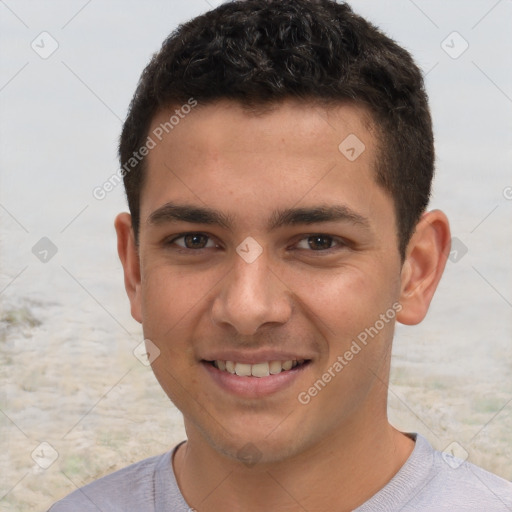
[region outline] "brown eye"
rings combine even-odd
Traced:
[[[297,247],[301,249],[308,249],[314,251],[321,251],[330,249],[335,246],[336,241],[332,236],[317,234],[319,235],[311,235],[303,239],[298,243]]]
[[[215,243],[206,235],[201,233],[189,233],[176,238],[171,242],[183,248],[190,249],[201,249],[211,247],[215,247]]]
[[[316,235],[308,238],[308,243],[309,247],[313,250],[325,250],[331,248],[334,240],[330,237],[321,235]]]

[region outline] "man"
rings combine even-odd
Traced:
[[[149,358],[159,383],[183,414],[188,440],[164,455],[150,458],[83,487],[52,507],[51,511],[277,511],[512,510],[512,484],[481,469],[434,451],[423,436],[401,433],[389,424],[386,411],[391,347],[395,321],[415,325],[424,318],[445,266],[450,244],[449,222],[441,211],[426,212],[434,166],[432,126],[421,74],[409,54],[346,6],[329,0],[249,0],[228,3],[179,27],[163,44],[142,75],[121,135],[120,158],[130,211],[116,217],[118,247],[133,318],[142,323]]]

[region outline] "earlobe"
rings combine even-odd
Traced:
[[[438,210],[434,210],[423,214],[409,243],[401,274],[401,288],[400,301],[402,308],[396,319],[403,324],[413,325],[422,321],[426,315],[431,301],[443,273],[450,250],[450,231],[448,219],[444,213]]]
[[[119,257],[123,266],[125,287],[131,306],[131,313],[133,318],[140,323],[142,323],[141,304],[141,282],[140,263],[138,251],[132,227],[131,216],[127,213],[120,213],[115,220],[115,227],[117,235],[117,246]]]

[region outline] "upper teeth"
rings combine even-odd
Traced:
[[[296,360],[276,361],[264,362],[253,364],[240,363],[231,361],[215,360],[213,365],[222,371],[226,371],[232,374],[245,377],[249,376],[260,377],[265,377],[274,374],[278,374],[282,371],[290,370],[299,364],[305,363],[303,359],[301,360]]]

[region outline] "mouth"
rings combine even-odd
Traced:
[[[305,354],[296,354],[288,352],[265,351],[261,350],[259,354],[252,352],[228,352],[209,355],[200,361],[206,378],[214,387],[233,396],[246,399],[258,399],[273,396],[284,397],[283,393],[294,388],[304,387],[311,377],[308,373],[309,368],[313,366],[313,358],[305,358]]]
[[[252,364],[226,360],[203,361],[212,366],[221,372],[226,373],[240,377],[249,377],[262,378],[270,376],[301,369],[312,361],[307,359],[292,359],[281,361],[277,360],[260,362]]]

